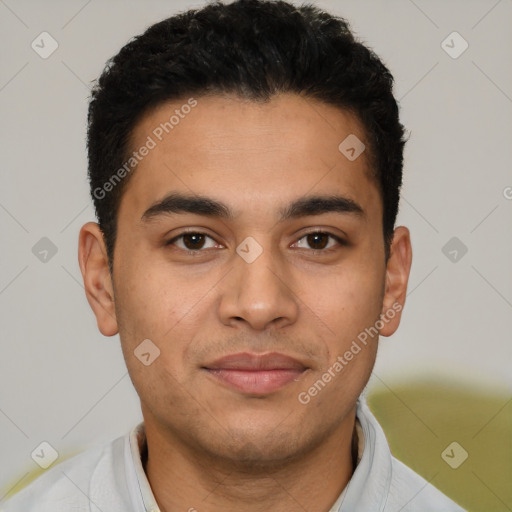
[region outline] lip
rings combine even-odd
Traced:
[[[223,357],[203,367],[214,379],[245,394],[257,396],[264,396],[277,391],[289,383],[295,380],[309,368],[294,358],[278,353],[257,354],[245,353],[239,353]]]

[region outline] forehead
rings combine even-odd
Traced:
[[[351,113],[319,101],[293,94],[281,94],[266,102],[256,102],[232,96],[207,96],[177,100],[162,104],[146,114],[134,128],[131,141],[131,150],[146,154],[138,162],[124,193],[121,204],[140,212],[153,202],[163,197],[173,190],[215,196],[233,206],[233,211],[241,213],[250,203],[253,214],[259,209],[266,212],[269,205],[280,205],[287,196],[296,197],[310,193],[331,193],[336,190],[351,198],[358,197],[358,202],[379,203],[377,187],[373,179],[366,150],[353,160],[354,151],[346,153],[347,147],[359,152],[366,142],[365,132],[359,120]],[[150,150],[138,151],[145,147]]]

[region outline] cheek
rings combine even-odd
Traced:
[[[155,417],[159,417],[166,424],[169,420],[168,416],[171,411],[173,420],[178,423],[182,419],[187,420],[190,414],[201,414],[199,408],[201,404],[197,399],[193,399],[194,392],[190,385],[181,378],[179,367],[175,367],[176,361],[171,365],[162,355],[149,366],[145,367],[137,361],[132,361],[132,365],[129,369],[130,377],[141,401],[143,408],[148,408]]]
[[[312,278],[304,291],[304,301],[309,303],[317,318],[322,321],[330,328],[329,332],[335,336],[345,340],[350,337],[357,336],[358,332],[372,324],[377,320],[382,306],[382,290],[384,279],[384,273],[375,271],[375,266],[357,264],[334,270],[320,282],[317,278]]]
[[[129,337],[135,334],[149,338],[161,339],[167,337],[169,333],[185,320],[190,312],[201,297],[200,290],[196,290],[185,281],[179,271],[163,264],[141,265],[141,261],[152,261],[148,258],[140,257],[138,265],[128,263],[120,269],[116,277],[116,308],[121,330],[123,326]]]
[[[183,278],[183,273],[158,264],[139,268],[126,262],[116,275],[116,312],[123,352],[127,366],[137,389],[163,388],[171,390],[185,383],[191,363],[189,353],[200,326],[204,325],[207,312],[213,308],[211,296],[205,296],[205,290],[193,286]],[[148,350],[138,348],[147,343]],[[143,364],[149,360],[153,361],[147,367]],[[149,356],[137,357],[149,353]],[[212,287],[206,283],[207,289]],[[150,340],[149,344],[143,340]]]

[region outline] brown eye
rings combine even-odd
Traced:
[[[327,251],[332,248],[336,247],[336,243],[339,245],[345,245],[342,239],[330,233],[317,231],[307,234],[302,237],[297,241],[297,245],[302,248],[308,248],[313,250],[322,251]]]
[[[328,243],[329,236],[327,234],[323,233],[314,233],[307,235],[307,241],[310,247],[314,249],[324,249]]]
[[[200,249],[203,247],[205,239],[204,235],[197,233],[187,234],[183,235],[183,241],[186,248],[191,250],[195,250]]]
[[[205,233],[195,232],[185,232],[166,243],[167,246],[175,246],[183,251],[196,252],[203,252],[202,249],[212,248],[215,247],[216,243],[214,239]],[[209,243],[209,245],[205,244]]]

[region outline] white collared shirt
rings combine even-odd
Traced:
[[[140,423],[124,436],[100,447],[90,449],[51,468],[0,507],[3,512],[160,512],[142,465],[141,450],[145,441],[144,423]],[[392,456],[383,431],[366,404],[365,399],[360,397],[357,404],[358,463],[351,480],[328,512],[465,512],[461,508],[425,480]],[[199,502],[194,508],[201,510]]]

